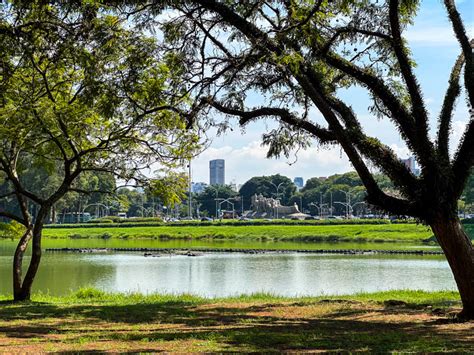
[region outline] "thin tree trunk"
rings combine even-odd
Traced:
[[[474,319],[474,249],[471,241],[463,229],[462,225],[457,217],[450,218],[452,219],[441,218],[431,224],[432,229],[439,243],[445,254],[447,260],[450,266],[459,291],[463,306],[463,310],[459,315],[460,319],[470,320]]]
[[[27,229],[27,231],[23,235],[20,240],[15,251],[13,262],[13,285],[14,299],[18,301],[21,297],[22,283],[22,264],[24,255],[32,236],[32,232],[31,229]]]
[[[56,222],[56,209],[55,205],[53,205],[51,211],[51,223],[55,224]]]

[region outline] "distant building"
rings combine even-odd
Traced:
[[[224,185],[225,183],[225,160],[223,159],[217,159],[215,160],[211,160],[209,164],[210,172],[210,185]]]
[[[297,190],[298,190],[302,189],[304,185],[304,181],[302,177],[295,177],[293,181],[297,188]]]
[[[406,159],[402,159],[402,161],[407,168],[416,176],[418,176],[420,175],[420,171],[418,168],[417,170],[415,158],[412,156]]]
[[[199,194],[199,193],[203,192],[208,185],[207,183],[203,182],[192,182],[191,187],[191,192]]]

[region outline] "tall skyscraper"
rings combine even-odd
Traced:
[[[304,185],[304,181],[302,177],[295,177],[293,181],[297,188],[297,190],[298,190],[302,189]]]
[[[420,175],[420,171],[417,167],[416,169],[416,162],[414,157],[412,156],[406,159],[402,159],[402,161],[405,165],[415,176],[419,176]]]
[[[210,185],[224,185],[225,183],[225,160],[223,159],[214,159],[216,160],[211,160],[209,164],[210,172]]]

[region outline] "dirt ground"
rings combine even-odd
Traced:
[[[109,304],[78,304],[66,305],[33,303],[20,305],[0,304],[0,352],[9,353],[75,352],[203,352],[226,351],[265,352],[283,351],[292,352],[348,351],[387,352],[399,351],[426,352],[452,351],[457,352],[474,352],[474,322],[458,323],[452,318],[457,309],[413,308],[405,304],[387,304],[353,301],[322,300],[312,303],[284,302],[271,303],[260,301],[189,305],[181,302],[169,303],[117,305]]]

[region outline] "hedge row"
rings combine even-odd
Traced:
[[[85,222],[88,224],[116,223],[120,224],[125,223],[148,223],[152,222],[157,223],[162,223],[163,221],[161,218],[157,217],[136,217],[124,218],[116,216],[109,216],[96,219],[95,219]]]
[[[271,221],[267,220],[251,220],[247,221],[235,220],[211,221],[188,221],[170,222],[166,223],[162,222],[135,222],[125,221],[118,223],[112,221],[108,222],[101,221],[101,223],[62,224],[47,225],[46,228],[103,228],[126,227],[148,227],[171,226],[183,227],[188,226],[251,226],[284,225],[360,225],[365,224],[369,225],[399,223],[413,223],[413,221],[407,220],[393,221],[382,219],[355,219],[349,220],[329,219],[327,220],[275,220]]]

